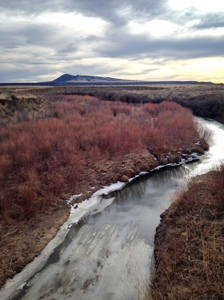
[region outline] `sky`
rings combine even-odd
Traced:
[[[124,79],[157,81],[164,80],[186,80],[209,81],[216,83],[224,82],[224,0],[218,0],[117,0],[0,0],[0,82],[36,82],[54,80],[62,74],[104,76]]]

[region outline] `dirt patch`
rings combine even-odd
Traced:
[[[224,199],[223,195],[224,183],[224,168],[218,171],[214,171],[195,178],[188,184],[188,190],[179,192],[175,197],[174,201],[171,205],[161,216],[161,222],[156,231],[155,242],[155,253],[156,267],[154,279],[151,288],[151,299],[155,300],[160,299],[224,299],[224,293],[223,283],[224,279],[224,225],[223,221],[224,211]]]

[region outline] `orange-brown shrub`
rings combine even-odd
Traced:
[[[78,184],[84,177],[88,169],[88,164],[94,164],[97,160],[105,158],[110,159],[138,150],[149,148],[158,153],[186,146],[190,143],[197,141],[199,137],[197,133],[191,112],[172,102],[157,104],[134,105],[116,102],[101,101],[91,96],[66,96],[61,101],[53,102],[52,111],[47,113],[49,119],[6,125],[0,129],[0,213],[9,219],[29,219],[35,212],[45,209],[50,205],[56,205],[58,199],[64,192],[74,193]]]

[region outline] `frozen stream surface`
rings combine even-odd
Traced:
[[[184,164],[174,167],[167,167],[133,179],[129,184],[118,183],[105,188],[97,192],[89,199],[80,204],[77,209],[72,208],[70,217],[60,230],[57,235],[47,246],[37,258],[5,285],[0,291],[0,299],[64,299],[107,299],[129,299],[141,299],[141,286],[150,281],[151,266],[153,259],[153,243],[155,231],[160,219],[159,215],[169,206],[173,194],[189,177],[204,173],[219,165],[220,161],[224,160],[224,126],[218,122],[201,120],[198,121],[213,132],[213,141],[207,154],[202,157],[200,161]]]

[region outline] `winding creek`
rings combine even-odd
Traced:
[[[68,220],[61,228],[57,235],[47,246],[37,258],[5,285],[0,291],[0,299],[35,299],[108,299],[140,299],[142,287],[149,281],[152,273],[153,257],[153,245],[155,230],[160,220],[160,215],[170,204],[173,195],[178,188],[186,182],[189,177],[205,173],[219,165],[220,161],[224,160],[224,126],[217,122],[198,119],[201,124],[211,130],[213,134],[213,140],[210,146],[210,150],[199,160],[173,167],[166,167],[138,177],[125,186],[121,182],[96,192],[89,200],[82,202],[78,207],[71,210],[71,214]]]

